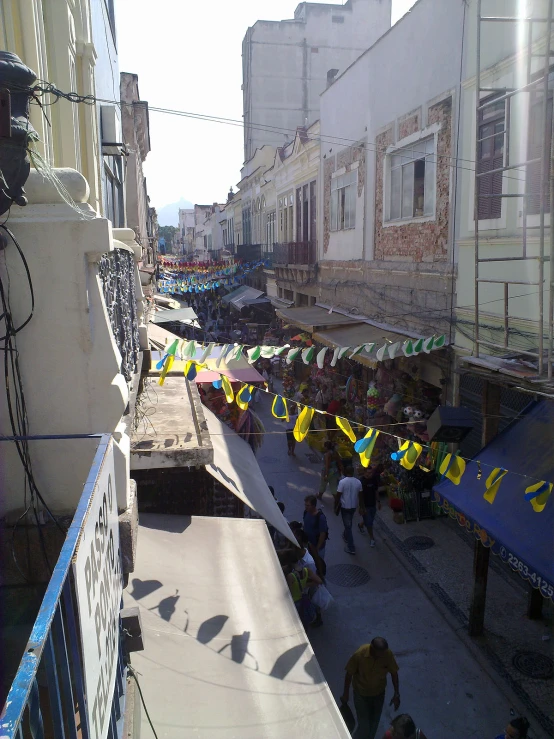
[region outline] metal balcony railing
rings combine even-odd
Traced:
[[[275,244],[273,251],[273,263],[286,265],[314,265],[316,261],[316,250],[314,241],[309,241],[305,242],[294,242]]]
[[[109,434],[98,435],[99,443],[82,495],[49,583],[27,644],[0,717],[2,739],[42,738],[46,736],[90,739],[104,736],[114,739],[121,735],[126,687],[126,670],[121,644],[120,607],[122,588],[116,494],[114,484],[113,442]],[[101,532],[95,543],[95,528]]]
[[[125,249],[116,248],[102,256],[98,264],[98,270],[101,281],[108,314],[116,343],[122,357],[121,372],[125,378],[129,382],[138,369],[138,361],[140,350],[140,343],[136,302],[135,267],[133,255]]]
[[[236,247],[236,254],[237,258],[247,262],[258,261],[262,259],[262,244],[243,244]]]

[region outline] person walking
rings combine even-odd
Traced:
[[[328,525],[327,520],[323,511],[317,508],[317,497],[314,495],[309,495],[305,497],[305,508],[303,516],[303,523],[304,531],[310,543],[315,547],[320,558],[324,561],[326,543],[328,536]]]
[[[364,533],[364,527],[366,528],[370,538],[370,546],[374,548],[375,544],[373,529],[373,525],[377,509],[381,509],[381,504],[378,496],[378,492],[381,480],[381,475],[384,469],[383,463],[376,466],[365,468],[360,479],[362,486],[362,494],[360,497],[360,514],[363,520],[358,526],[360,533]]]
[[[416,727],[415,723],[409,714],[401,714],[393,719],[389,728],[385,733],[383,739],[426,739],[426,738],[422,731]]]
[[[323,468],[322,467],[320,486],[317,498],[321,500],[328,486],[329,486],[332,495],[336,495],[339,478],[342,473],[343,469],[342,461],[332,442],[326,441],[324,445]]]
[[[350,687],[353,682],[354,705],[356,710],[358,724],[354,735],[354,739],[375,739],[384,703],[387,680],[387,675],[390,674],[394,690],[394,694],[390,702],[397,711],[400,703],[398,672],[399,668],[386,639],[382,637],[375,637],[371,642],[360,647],[351,657],[347,663],[343,694],[340,700],[347,705],[349,701]]]
[[[296,404],[293,404],[289,412],[289,419],[286,426],[286,437],[287,441],[288,455],[295,457],[296,440],[294,436],[294,429],[296,424],[298,413],[298,409]]]
[[[503,733],[499,734],[495,739],[527,739],[528,735],[528,730],[530,725],[528,720],[525,717],[522,716],[511,719]]]
[[[361,504],[361,497],[362,485],[360,481],[353,476],[353,468],[350,466],[345,469],[345,476],[339,481],[335,498],[335,502],[336,508],[340,508],[344,528],[343,539],[346,543],[345,552],[353,555],[356,553],[352,530],[354,514]]]

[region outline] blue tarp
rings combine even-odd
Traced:
[[[535,512],[530,502],[524,498],[526,488],[538,481],[554,482],[554,402],[545,400],[532,404],[524,416],[509,426],[478,454],[476,458],[467,464],[465,473],[458,487],[446,479],[436,485],[433,492],[434,500],[439,503],[448,514],[500,557],[546,597],[552,599],[554,595],[554,490],[542,512]],[[493,504],[484,499],[485,481],[495,467],[507,469]],[[479,468],[477,460],[481,462],[482,478],[477,479]]]

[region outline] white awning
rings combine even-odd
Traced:
[[[157,324],[166,322],[181,321],[191,322],[197,320],[197,315],[192,308],[188,307],[184,308],[165,310],[154,312],[151,317],[151,321]]]
[[[140,608],[145,650],[133,653],[133,666],[140,674],[141,688],[158,735],[167,739],[274,739],[297,736],[301,739],[346,739],[350,736],[302,626],[263,520],[141,514],[136,565],[124,595],[126,606],[136,605]],[[152,736],[144,712],[142,712],[142,736]]]
[[[214,463],[206,466],[208,472],[235,495],[272,525],[295,545],[297,541],[271,493],[252,450],[249,445],[232,430],[220,421],[211,411],[205,407],[203,408],[214,453]]]

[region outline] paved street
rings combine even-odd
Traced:
[[[454,631],[377,534],[377,546],[371,550],[368,538],[355,533],[358,554],[353,557],[344,552],[340,521],[333,513],[332,498],[327,492],[323,501],[330,528],[330,539],[327,546],[328,586],[336,600],[325,614],[323,627],[309,633],[312,645],[335,698],[342,694],[344,666],[351,653],[361,644],[378,635],[387,638],[400,666],[401,710],[410,713],[430,739],[444,739],[451,736],[463,739],[494,737],[503,730],[509,715],[510,703],[467,650]],[[257,458],[269,485],[274,486],[277,498],[285,503],[287,520],[302,520],[304,495],[317,491],[321,465],[305,442],[296,447],[296,458],[287,457],[285,435],[268,433]],[[257,408],[268,432],[285,430],[283,424],[271,416],[269,397],[264,397]],[[388,704],[393,692],[389,683],[380,731],[384,732],[394,712]],[[369,574],[369,581],[359,586],[345,586],[345,576]],[[346,572],[341,565],[362,567],[362,571]]]

